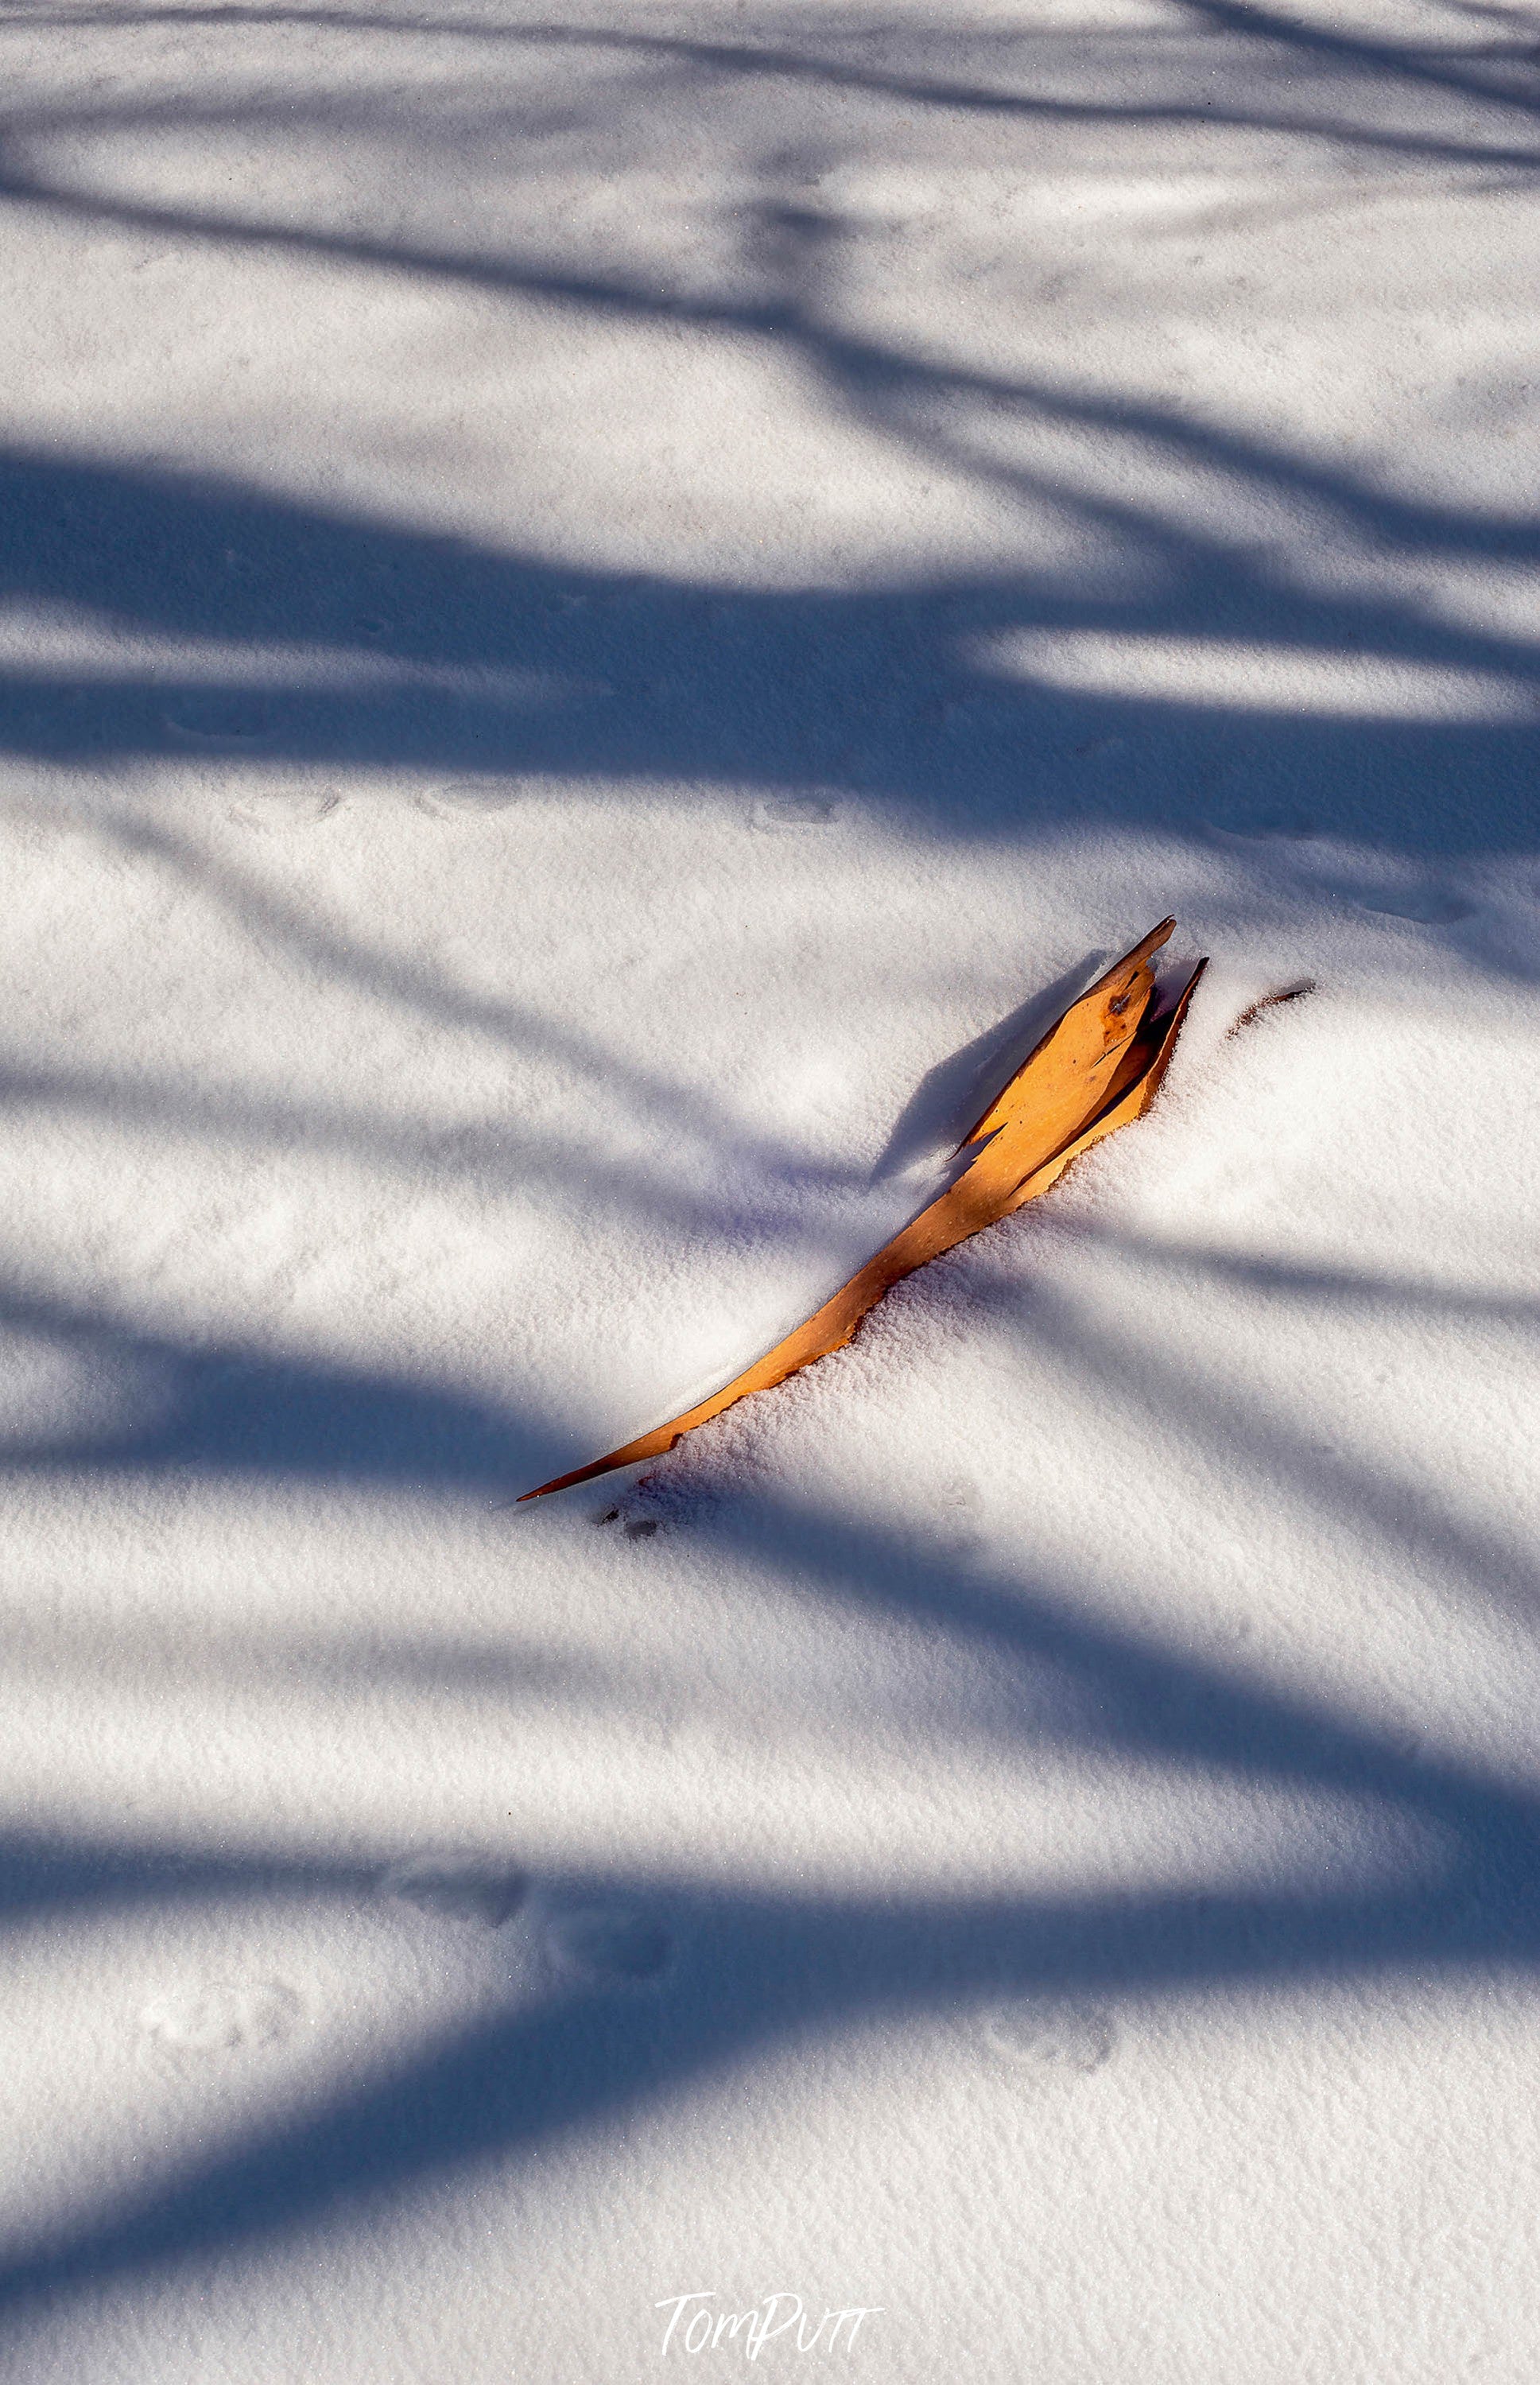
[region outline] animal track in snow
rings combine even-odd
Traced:
[[[1471,917],[1475,906],[1459,896],[1434,889],[1393,893],[1360,893],[1356,898],[1362,907],[1382,915],[1426,925],[1448,925]]]
[[[754,807],[753,824],[756,829],[774,831],[826,826],[833,822],[838,815],[838,805],[830,799],[808,795],[795,795],[759,801]]]
[[[173,700],[163,715],[166,727],[177,737],[189,743],[219,748],[255,746],[270,740],[277,727],[270,703],[260,694],[224,690],[192,690]]]
[[[471,1858],[423,1855],[394,1864],[382,1875],[379,1884],[381,1893],[441,1917],[496,1930],[508,1921],[523,1904],[529,1885],[527,1877],[515,1869],[498,1867]]]
[[[504,810],[515,801],[516,789],[508,782],[493,779],[464,780],[420,792],[416,800],[418,808],[431,817],[449,821],[471,819]]]
[[[148,2053],[161,2067],[181,2070],[243,2058],[290,2037],[303,2017],[304,2003],[295,1991],[281,1981],[211,1982],[192,1991],[174,1993],[145,2008],[139,2022]]]
[[[940,1496],[940,1511],[932,1530],[932,1543],[937,1553],[944,1556],[960,1557],[976,1555],[986,1545],[977,1526],[978,1493],[975,1486],[967,1477],[956,1477],[947,1486]]]
[[[284,788],[250,793],[230,807],[230,818],[240,824],[265,831],[278,830],[317,823],[338,808],[340,798],[335,790]]]
[[[670,1967],[674,1950],[670,1931],[657,1919],[623,1908],[600,1906],[556,1914],[548,1924],[547,1938],[553,1955],[562,1969],[590,1983],[602,1986],[641,1987],[653,1983]]]
[[[1109,2016],[1097,2008],[1025,1998],[996,2005],[984,2017],[981,2032],[985,2045],[993,2055],[1016,2069],[1047,2076],[1087,2076],[1101,2068],[1112,2058],[1117,2043],[1115,2026]]]

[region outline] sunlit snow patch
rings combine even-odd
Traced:
[[[1328,652],[1254,642],[1125,632],[1046,630],[997,633],[969,645],[969,661],[990,673],[1095,694],[1326,717],[1496,722],[1540,718],[1540,694],[1506,675],[1422,663],[1403,657]]]

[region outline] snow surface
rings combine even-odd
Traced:
[[[1540,26],[1519,6],[1138,0],[366,6],[14,3],[0,11],[0,830],[5,865],[0,1429],[5,1453],[0,2366],[15,2385],[601,2385],[751,2360],[742,2329],[696,2353],[667,2311],[872,2311],[836,2343],[760,2333],[757,2371],[1026,2385],[1528,2381],[1540,2332],[1540,1497],[1535,1468],[1540,1155],[1540,516],[1535,513]],[[845,1353],[698,1434],[654,1471],[515,1511],[515,1493],[677,1411],[801,1317],[938,1187],[947,1149],[1054,1008],[1168,908],[1212,966],[1158,1107],[1032,1208],[909,1281]]]

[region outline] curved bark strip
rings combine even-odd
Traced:
[[[682,1437],[752,1392],[769,1388],[850,1342],[863,1319],[894,1283],[1049,1189],[1073,1159],[1100,1138],[1142,1115],[1159,1087],[1204,963],[1198,964],[1169,1010],[1156,1005],[1152,958],[1172,934],[1175,922],[1168,918],[1122,958],[1049,1029],[958,1149],[979,1151],[970,1167],[805,1322],[718,1392],[646,1435],[522,1495],[518,1505],[669,1452]]]

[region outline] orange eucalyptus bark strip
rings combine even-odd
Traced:
[[[894,1283],[1049,1189],[1074,1157],[1101,1137],[1142,1115],[1159,1087],[1204,963],[1199,963],[1168,1012],[1155,1006],[1152,956],[1172,935],[1174,920],[1162,921],[1074,1003],[1044,1036],[958,1149],[978,1148],[978,1155],[962,1175],[806,1321],[719,1391],[668,1422],[605,1455],[521,1495],[523,1503],[669,1452],[682,1437],[754,1392],[768,1389],[851,1342],[860,1323]]]

